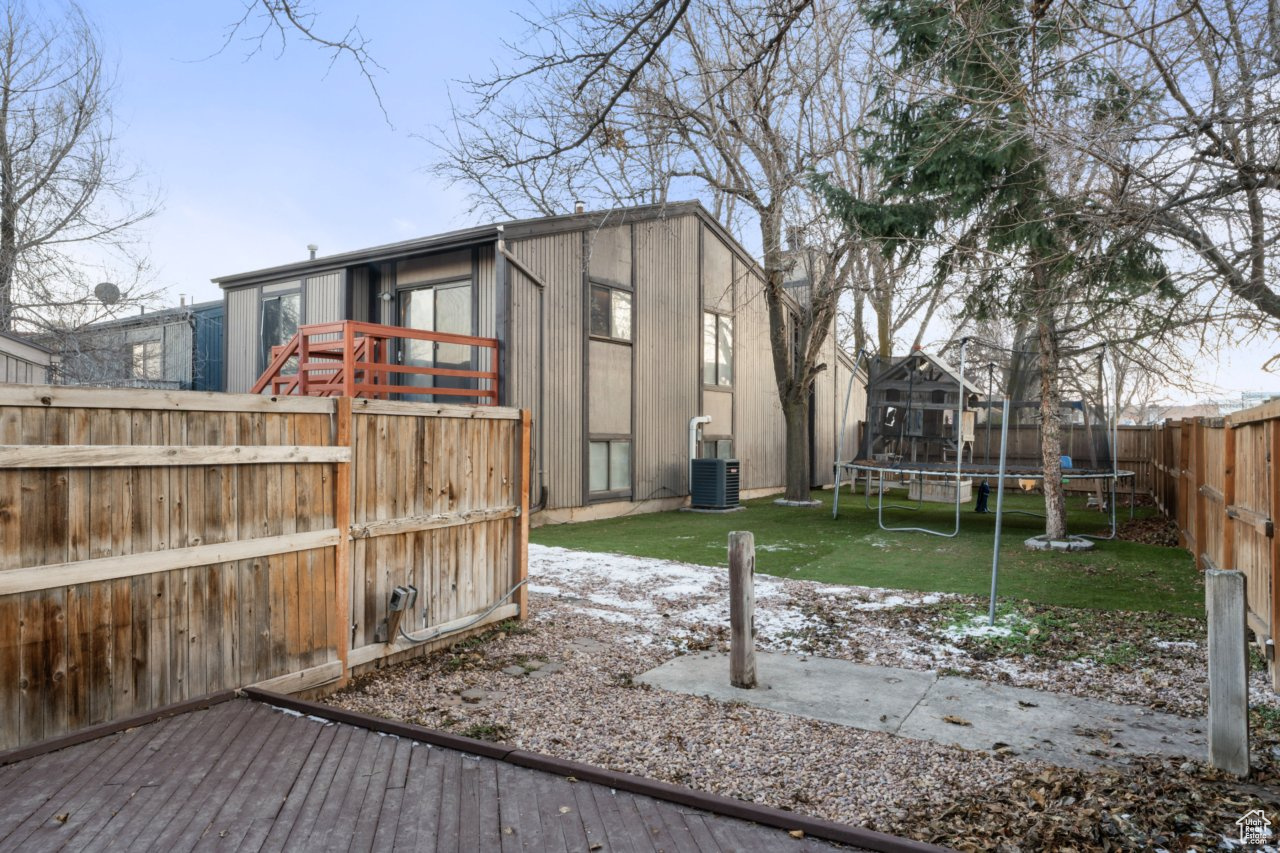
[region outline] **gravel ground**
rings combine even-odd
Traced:
[[[842,727],[741,705],[667,693],[635,684],[632,678],[687,650],[727,649],[727,573],[722,569],[530,546],[531,622],[433,657],[375,673],[327,700],[342,707],[457,732],[822,817],[964,846],[1017,848],[1014,837],[1033,848],[1106,842],[1117,847],[1198,848],[1169,841],[1184,836],[1200,840],[1253,794],[1232,786],[1207,805],[1204,792],[1223,782],[1194,763],[1135,768],[1194,802],[1185,826],[1134,822],[1133,797],[1119,793],[1115,774],[1066,771],[1008,757]],[[1031,608],[1004,610],[995,631],[973,621],[984,603],[962,597],[837,586],[757,576],[757,636],[761,648],[838,657],[860,662],[933,670],[1198,715],[1204,714],[1205,655],[1202,622],[1189,618]],[[1126,802],[1113,821],[1103,821],[1097,807],[1084,808],[1090,797]],[[1252,698],[1262,706],[1280,707],[1259,679]],[[1042,801],[1056,789],[1060,811],[1075,821],[1051,816]],[[1037,796],[1043,820],[1035,819]]]

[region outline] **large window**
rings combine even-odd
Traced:
[[[263,369],[271,363],[271,348],[285,344],[297,333],[301,312],[301,293],[297,289],[290,292],[271,293],[264,289],[261,305],[261,328],[262,362]]]
[[[589,442],[589,490],[593,493],[614,493],[629,492],[631,485],[631,440],[616,440],[598,441],[594,440]]]
[[[632,298],[630,292],[597,284],[592,284],[590,290],[590,335],[611,338],[617,340],[630,341],[632,337]]]
[[[703,381],[705,385],[733,386],[733,331],[731,318],[709,312],[703,312]]]
[[[162,341],[157,340],[133,343],[131,348],[132,366],[132,374],[135,379],[148,380],[163,380]]]

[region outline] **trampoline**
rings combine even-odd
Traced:
[[[919,532],[951,538],[958,534],[961,507],[966,502],[959,484],[965,480],[1042,481],[1045,475],[1042,467],[1022,464],[1006,465],[1002,476],[1000,466],[982,463],[962,463],[959,467],[942,463],[899,462],[856,459],[836,464],[832,519],[838,518],[841,486],[846,482],[856,491],[858,480],[865,476],[864,505],[871,509],[870,497],[873,487],[877,496],[876,509],[879,529],[894,532]],[[945,533],[922,527],[885,525],[883,516],[885,508],[918,511],[925,503],[923,486],[915,506],[885,503],[886,482],[899,486],[908,484],[908,477],[921,478],[919,482],[950,483],[949,491],[955,492],[956,527],[952,533]],[[1132,517],[1136,480],[1136,472],[1114,468],[1082,468],[1070,467],[1063,469],[1064,480],[1081,480],[1104,481],[1108,483],[1110,522],[1109,536],[1091,538],[1114,539],[1117,528],[1116,500],[1120,481],[1130,480],[1130,517]],[[1001,510],[1002,514],[1043,515],[1022,510]]]
[[[1047,474],[1040,456],[1043,441],[1042,406],[1036,390],[1041,386],[1034,349],[1005,347],[965,337],[959,341],[958,369],[919,349],[904,357],[887,359],[858,354],[868,373],[865,431],[854,459],[836,462],[833,517],[838,518],[841,486],[847,482],[856,490],[859,479],[865,479],[865,504],[869,510],[872,488],[876,493],[877,522],[881,530],[918,532],[949,538],[958,536],[965,484],[979,479],[994,480],[997,487],[1011,480],[1043,482]],[[1110,534],[1085,538],[1115,539],[1117,495],[1121,481],[1130,481],[1130,517],[1136,493],[1136,472],[1119,469],[1114,456],[1116,421],[1105,409],[1109,398],[1104,368],[1106,348],[1095,356],[1090,350],[1067,355],[1065,360],[1075,359],[1076,376],[1096,378],[1097,400],[1060,400],[1056,416],[1063,483],[1087,481],[1110,514]],[[917,526],[887,526],[884,521],[885,508],[919,511],[931,489],[935,501],[954,502],[955,522],[951,532]],[[986,391],[965,376],[966,350],[973,344],[985,355]],[[914,506],[884,502],[888,487],[906,485],[918,495]],[[839,446],[843,447],[856,371],[849,377]],[[974,459],[979,444],[985,444],[981,462]],[[1012,509],[1009,514],[1044,515]],[[999,443],[993,448],[993,432],[999,430]],[[1011,421],[1017,433],[1012,441],[1009,435]],[[997,369],[1001,377],[1000,389],[995,384]],[[997,413],[1000,427],[992,429]]]

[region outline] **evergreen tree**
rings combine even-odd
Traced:
[[[1120,214],[1128,194],[1117,127],[1145,108],[1146,93],[1129,85],[1122,69],[1077,41],[1088,6],[1002,0],[959,0],[949,5],[926,0],[870,0],[867,19],[889,37],[894,65],[881,84],[874,124],[863,129],[865,152],[879,167],[883,182],[880,205],[863,202],[822,176],[814,177],[833,214],[853,231],[878,240],[886,254],[936,252],[933,286],[947,287],[960,272],[981,268],[976,284],[964,294],[964,313],[971,318],[998,317],[1027,327],[1038,363],[1047,535],[1058,539],[1066,534],[1060,455],[1061,395],[1058,371],[1063,346],[1084,346],[1097,319],[1107,312],[1128,312],[1134,329],[1159,320],[1149,296],[1172,294],[1158,250]]]

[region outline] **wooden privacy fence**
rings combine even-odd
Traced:
[[[1273,402],[1219,419],[1168,421],[1155,431],[1155,500],[1165,514],[1176,521],[1184,545],[1195,557],[1198,568],[1238,570],[1246,575],[1247,620],[1268,660],[1275,689],[1280,690],[1280,669],[1275,662],[1275,645],[1280,639],[1280,540],[1276,539],[1274,522],[1280,503],[1280,402]]]
[[[1135,476],[1131,482],[1122,481],[1117,487],[1122,494],[1129,492],[1131,488],[1140,493],[1151,494],[1154,478],[1153,460],[1156,428],[1151,426],[1119,426],[1116,431],[1114,453],[1119,470],[1133,471]],[[1105,457],[1106,449],[1100,445],[1091,449],[1090,438],[1094,433],[1078,424],[1074,429],[1068,426],[1062,427],[1062,445],[1065,454],[1071,456],[1076,467],[1110,467],[1110,460]],[[1041,458],[1039,430],[1037,426],[1011,425],[1008,432],[1009,459],[1027,461],[1038,466]],[[982,462],[987,459],[987,426],[980,423],[976,429],[973,447],[975,460]],[[1000,435],[999,423],[992,425],[990,452],[991,465],[998,462]],[[1088,489],[1095,481],[1078,481],[1082,488]],[[1107,443],[1111,443],[1111,434],[1108,430]]]
[[[418,641],[527,612],[523,588],[504,598],[526,576],[528,415],[513,409],[378,401],[35,386],[0,386],[0,750],[221,690],[255,684],[296,691],[345,680],[353,670],[418,647],[415,641],[375,642],[393,586],[414,584],[420,595],[400,627]]]

